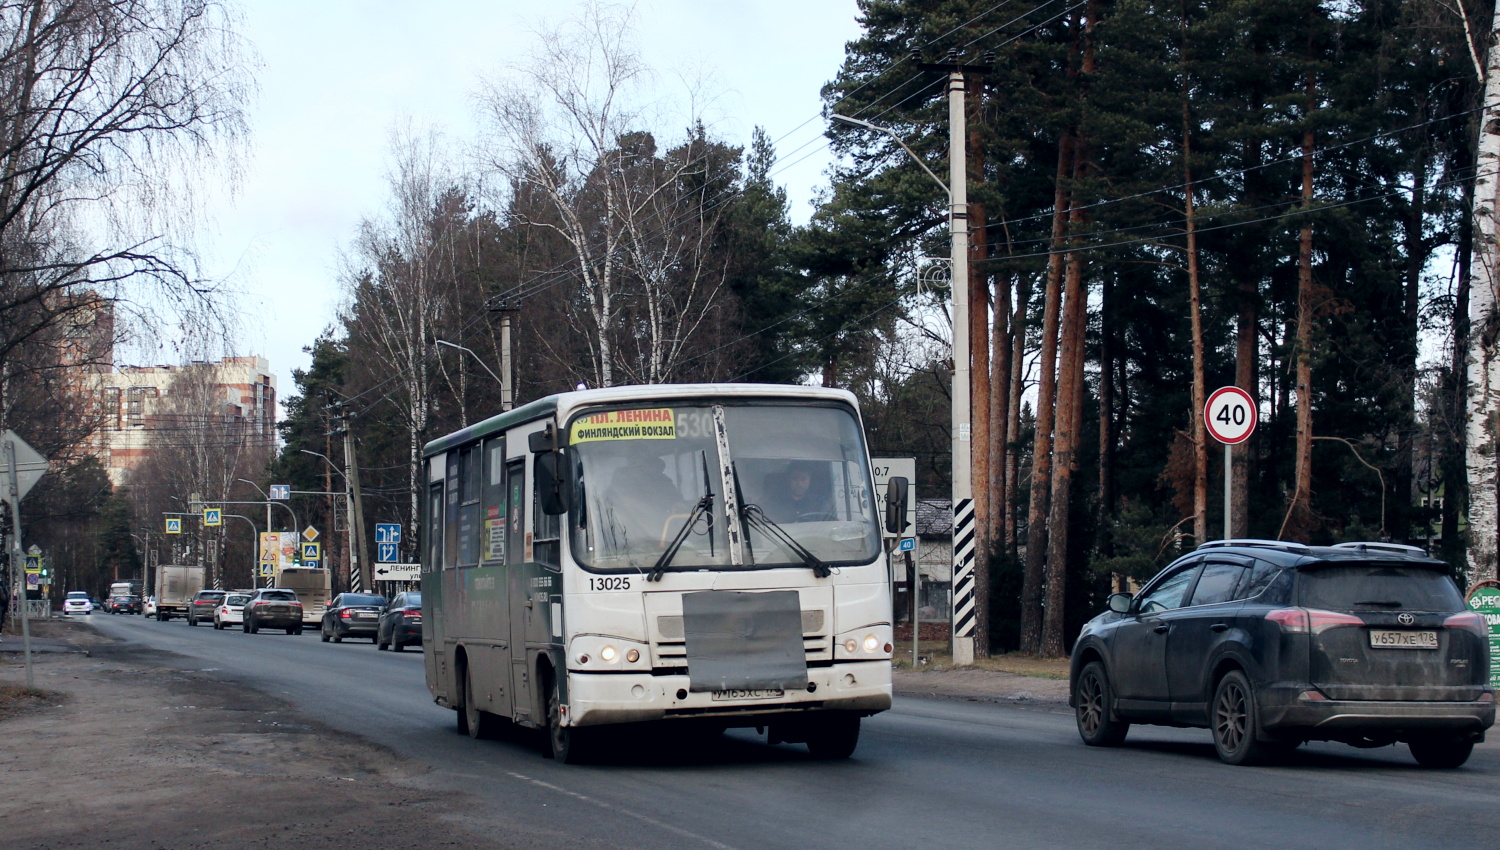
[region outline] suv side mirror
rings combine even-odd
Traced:
[[[1107,606],[1109,610],[1115,613],[1124,614],[1129,612],[1132,604],[1133,598],[1132,594],[1126,593],[1116,593],[1109,596],[1107,602]]]
[[[909,499],[909,484],[906,478],[898,476],[888,480],[885,498],[885,530],[893,534],[899,534],[906,529],[909,524],[907,518]]]

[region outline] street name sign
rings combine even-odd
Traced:
[[[386,563],[376,563],[374,567],[373,581],[397,581],[414,582],[420,580],[420,564]]]

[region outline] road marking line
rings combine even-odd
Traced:
[[[613,805],[541,780],[506,770],[508,775],[542,788],[560,793],[619,814],[623,814],[657,827],[721,850],[734,850],[730,846],[639,813],[627,810]]]

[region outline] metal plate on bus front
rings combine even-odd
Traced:
[[[685,644],[691,690],[695,692],[806,690],[808,678],[802,631],[802,614],[799,593],[794,590],[759,592],[731,591],[705,591],[682,594]]]

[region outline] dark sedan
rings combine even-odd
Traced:
[[[378,594],[344,593],[334,597],[322,618],[320,635],[323,642],[340,642],[347,637],[365,637],[373,641],[377,639],[380,615],[386,607],[386,599]]]
[[[139,614],[141,611],[141,601],[138,597],[122,596],[118,596],[113,598],[110,602],[109,611],[113,614],[118,614],[122,613],[131,614]]]
[[[422,639],[421,592],[410,591],[396,595],[380,618],[376,640],[377,649],[384,650],[389,648],[399,652],[407,645],[421,646]]]
[[[1381,543],[1351,543],[1319,547],[1273,541],[1231,540],[1208,544],[1172,563],[1136,595],[1117,594],[1109,598],[1109,610],[1085,625],[1071,657],[1072,698],[1081,737],[1091,746],[1118,746],[1133,723],[1209,727],[1219,758],[1232,765],[1267,761],[1310,740],[1331,740],[1364,747],[1406,743],[1416,761],[1427,768],[1460,767],[1495,720],[1494,691],[1489,687],[1488,628],[1481,614],[1468,610],[1446,564],[1413,547]]]

